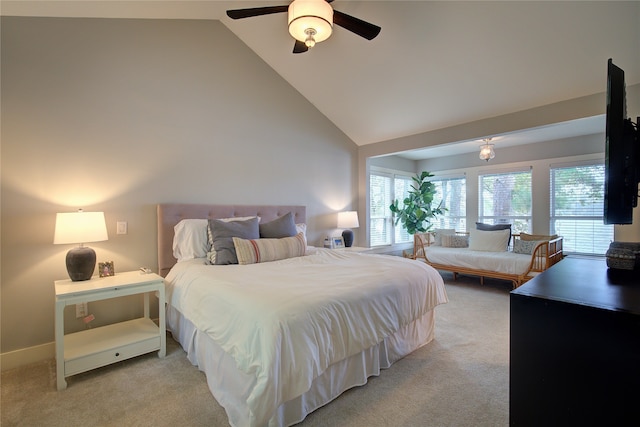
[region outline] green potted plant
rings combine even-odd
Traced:
[[[411,235],[428,232],[431,228],[431,221],[443,213],[446,209],[441,207],[442,203],[435,207],[432,206],[433,200],[436,193],[435,185],[428,179],[434,175],[424,171],[411,178],[415,184],[411,188],[401,207],[399,200],[396,200],[389,206],[395,218],[395,224],[401,223],[403,227]]]

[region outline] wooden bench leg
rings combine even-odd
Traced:
[[[480,276],[480,284],[483,285],[484,285],[484,276]]]

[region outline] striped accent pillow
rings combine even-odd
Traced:
[[[296,236],[281,238],[245,239],[233,237],[233,241],[235,248],[239,264],[243,265],[266,262],[301,256],[305,255],[306,245],[303,233],[299,233]]]

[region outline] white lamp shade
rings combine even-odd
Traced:
[[[343,212],[338,212],[338,220],[337,227],[340,228],[345,229],[358,228],[359,226],[358,216],[356,211],[347,211]]]
[[[304,42],[308,38],[307,30],[312,29],[316,31],[313,37],[316,43],[324,41],[331,35],[333,22],[333,8],[324,0],[295,0],[290,5],[288,9],[288,24],[290,34],[297,40]]]
[[[108,240],[105,218],[103,212],[85,212],[81,210],[80,211],[71,213],[57,213],[54,237],[54,244],[71,244],[104,241]]]

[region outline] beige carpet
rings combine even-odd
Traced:
[[[463,277],[453,282],[451,275],[444,273],[450,302],[436,309],[436,337],[434,341],[399,361],[363,386],[348,391],[331,403],[308,416],[301,426],[381,426],[508,426],[509,297],[510,283],[487,280],[482,287],[477,278]],[[68,390],[57,392],[55,386],[55,361],[50,360],[1,373],[1,426],[228,426],[226,415],[210,394],[204,375],[189,363],[183,350],[169,337],[166,359],[159,359],[154,353],[68,378]]]

